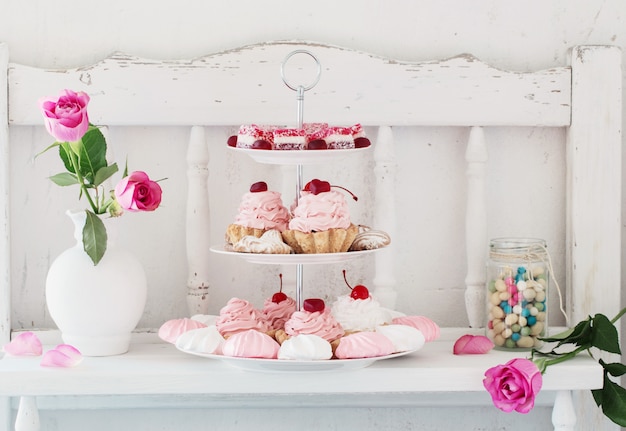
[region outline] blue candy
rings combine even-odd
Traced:
[[[526,268],[522,267],[518,267],[516,277],[515,275],[515,279],[516,283],[522,280],[524,280],[526,271]]]
[[[529,317],[530,315],[530,310],[527,308],[523,308],[521,314],[521,315],[525,317]]]
[[[532,326],[536,324],[537,320],[535,316],[530,316],[527,318],[527,322],[528,326]]]
[[[518,333],[517,332],[513,333],[511,337],[513,341],[518,341],[521,337],[522,336]]]

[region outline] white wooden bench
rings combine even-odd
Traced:
[[[614,47],[586,46],[572,48],[571,64],[528,74],[494,69],[468,54],[439,61],[411,63],[384,59],[360,52],[313,43],[278,42],[256,45],[186,61],[156,61],[116,54],[94,65],[63,71],[37,69],[9,62],[9,47],[0,44],[0,105],[0,340],[7,343],[14,328],[11,322],[12,308],[21,306],[11,301],[11,226],[19,221],[9,219],[10,171],[10,127],[42,125],[35,101],[63,87],[87,91],[93,99],[92,123],[110,126],[187,126],[191,128],[187,154],[189,176],[186,231],[189,279],[187,293],[190,314],[208,310],[210,225],[215,207],[209,210],[208,163],[212,147],[206,145],[205,128],[231,126],[247,123],[276,124],[294,118],[294,107],[275,97],[285,86],[276,74],[286,55],[297,48],[311,51],[323,60],[322,82],[307,96],[306,119],[337,124],[361,123],[374,131],[375,195],[374,220],[394,237],[407,221],[397,215],[393,197],[396,172],[394,127],[401,126],[444,126],[470,128],[466,150],[467,200],[457,204],[465,207],[466,307],[471,328],[482,326],[488,220],[485,200],[487,147],[484,130],[491,127],[541,127],[566,129],[566,309],[572,323],[594,313],[616,314],[620,305],[621,226],[621,52]],[[58,372],[40,369],[34,360],[0,360],[0,396],[4,397],[0,420],[10,423],[10,397],[21,397],[17,431],[37,430],[36,397],[60,395],[97,395],[205,394],[217,397],[247,394],[259,402],[267,396],[294,395],[294,403],[312,392],[336,400],[348,393],[354,396],[378,394],[379,405],[396,405],[398,393],[418,395],[436,392],[483,393],[481,380],[488,365],[502,362],[513,354],[496,352],[486,358],[452,356],[451,342],[468,328],[449,328],[447,338],[419,355],[379,363],[356,374],[344,373],[336,380],[329,375],[299,375],[278,384],[267,385],[267,375],[243,376],[218,363],[209,363],[181,354],[168,345],[137,344],[128,355],[109,358],[87,358],[82,366],[71,371],[81,377],[69,382]],[[592,359],[583,358],[548,369],[543,391],[557,393],[553,420],[555,429],[575,429],[571,391],[601,387],[601,369]],[[374,285],[377,294],[392,306],[397,292],[394,249],[376,255]],[[586,397],[576,403],[579,420],[598,427],[603,419]],[[311,379],[324,381],[323,389],[310,390]],[[359,385],[363,376],[374,384]],[[207,379],[225,384],[207,386]],[[262,109],[248,101],[262,101]]]

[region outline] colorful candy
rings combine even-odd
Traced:
[[[487,333],[488,338],[492,340],[497,348],[512,349],[526,349],[542,346],[541,337],[545,336],[547,306],[546,302],[547,272],[545,267],[541,263],[530,265],[497,265],[491,269],[490,279],[487,284],[487,308],[488,312]]]

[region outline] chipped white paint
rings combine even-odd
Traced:
[[[622,98],[621,51],[614,47],[576,47],[572,52],[572,123],[568,130],[567,149],[568,180],[567,225],[567,248],[568,292],[571,292],[568,310],[573,324],[597,313],[602,313],[611,318],[621,310],[621,252],[622,124]],[[581,413],[581,429],[610,429],[615,428],[587,398],[577,403],[576,410]],[[616,355],[603,358],[609,363],[617,360]]]
[[[469,54],[443,61],[410,63],[380,58],[361,52],[313,43],[279,42],[249,46],[188,61],[157,61],[117,54],[96,64],[59,73],[12,64],[9,72],[10,124],[41,125],[40,115],[33,107],[36,101],[52,89],[71,88],[90,92],[93,102],[92,123],[113,125],[235,125],[243,123],[278,124],[295,120],[292,92],[277,78],[278,67],[289,52],[298,49],[312,50],[323,64],[323,78],[306,96],[306,122],[332,120],[340,124],[359,122],[365,125],[536,125],[563,126],[569,124],[570,106],[570,74],[567,68],[557,68],[529,74],[505,71],[488,66]],[[160,109],[146,110],[143,105],[145,100]]]

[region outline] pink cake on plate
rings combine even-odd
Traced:
[[[238,132],[236,144],[236,148],[253,149],[262,149],[269,150],[273,149],[273,132],[271,127],[264,127],[252,124],[250,125],[241,125]]]
[[[306,149],[306,134],[304,129],[292,128],[278,128],[273,131],[273,141],[275,150],[302,150]]]

